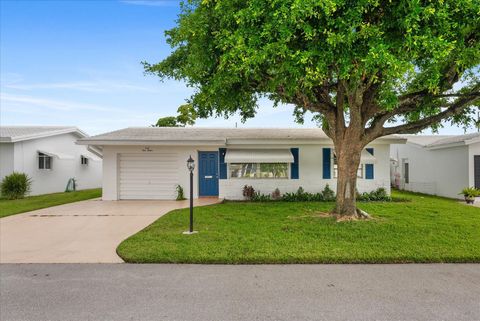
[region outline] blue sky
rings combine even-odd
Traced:
[[[90,134],[95,134],[131,126],[147,126],[155,122],[159,117],[175,115],[177,108],[191,95],[191,90],[179,82],[169,81],[162,83],[154,76],[144,75],[140,61],[156,62],[167,56],[171,50],[165,41],[164,31],[174,26],[180,3],[176,0],[114,1],[46,1],[0,0],[0,125],[76,125]],[[197,126],[234,127],[237,122],[240,127],[302,127],[294,123],[290,106],[273,107],[269,101],[264,100],[256,117],[242,124],[238,117],[197,120]],[[463,133],[463,129],[446,126],[440,133]],[[303,127],[314,127],[314,123],[307,120]]]

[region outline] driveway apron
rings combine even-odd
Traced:
[[[122,263],[122,259],[116,254],[116,248],[120,242],[152,223],[157,219],[172,210],[189,206],[188,201],[104,201],[97,199],[67,204],[10,216],[0,219],[0,263]],[[194,206],[214,204],[220,201],[214,198],[195,199]]]

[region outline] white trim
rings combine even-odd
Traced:
[[[74,159],[74,156],[58,152],[53,152],[41,150],[37,150],[38,153],[41,153],[47,155],[51,157],[56,157],[57,159],[66,160],[70,160]]]
[[[224,160],[225,163],[294,163],[294,158],[290,149],[227,149]]]
[[[0,137],[0,142],[11,142],[11,143],[41,138],[59,135],[69,133],[75,133],[81,138],[89,137],[87,134],[76,127],[70,127],[68,128],[63,128],[55,130],[52,130],[34,134],[25,135],[10,137]],[[25,127],[23,126],[18,126],[21,127]]]

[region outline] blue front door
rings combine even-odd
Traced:
[[[218,196],[219,192],[218,179],[218,152],[199,152],[199,196]]]

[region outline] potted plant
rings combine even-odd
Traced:
[[[466,187],[468,188],[464,188],[459,195],[464,195],[465,200],[467,204],[473,204],[475,200],[475,197],[480,196],[480,190],[473,187]]]

